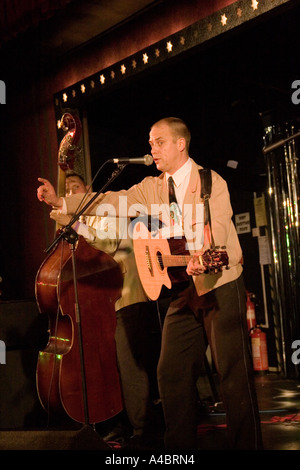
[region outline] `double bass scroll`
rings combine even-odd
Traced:
[[[57,192],[59,196],[65,196],[65,172],[70,169],[70,170],[74,169],[74,165],[76,158],[81,151],[80,147],[78,146],[82,133],[82,127],[81,122],[77,115],[68,113],[64,113],[60,121],[60,127],[66,133],[61,142],[59,147],[58,154],[58,190]]]

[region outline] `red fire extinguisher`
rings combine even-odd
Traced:
[[[268,362],[268,357],[267,346],[266,335],[260,328],[256,327],[250,332],[251,341],[253,365],[254,371],[262,373],[266,373],[269,369]]]
[[[256,321],[255,306],[254,302],[251,299],[252,294],[251,293],[247,291],[247,300],[246,304],[247,310],[247,320],[248,332],[253,329],[256,325]]]

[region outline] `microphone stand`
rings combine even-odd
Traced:
[[[99,195],[99,194],[104,192],[107,187],[120,175],[127,163],[118,164],[118,167],[112,174],[105,185],[93,196],[79,212],[75,214],[69,223],[62,229],[60,233],[47,249],[44,251],[47,253],[55,246],[59,243],[59,241],[63,238],[71,245],[72,251],[72,259],[73,279],[75,299],[75,315],[77,326],[80,358],[80,362],[82,382],[83,401],[84,411],[85,428],[89,423],[89,417],[87,393],[83,346],[81,326],[81,318],[80,307],[78,297],[77,276],[76,272],[75,249],[75,245],[78,239],[78,235],[72,226],[88,208]]]

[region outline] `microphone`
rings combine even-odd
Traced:
[[[153,157],[149,154],[142,157],[136,158],[115,158],[111,160],[113,163],[118,164],[143,164],[147,166],[151,165],[153,162]]]

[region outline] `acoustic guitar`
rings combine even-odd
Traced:
[[[187,281],[189,277],[186,272],[186,268],[191,258],[191,254],[186,248],[186,240],[184,236],[181,238],[171,238],[167,239],[152,235],[143,223],[137,222],[133,231],[133,245],[136,263],[140,279],[146,294],[150,300],[157,300],[161,293],[162,287],[165,286],[170,289],[177,283]],[[221,271],[224,267],[228,270],[228,255],[225,249],[207,249],[199,258],[200,263],[206,267],[205,273],[216,273]]]

